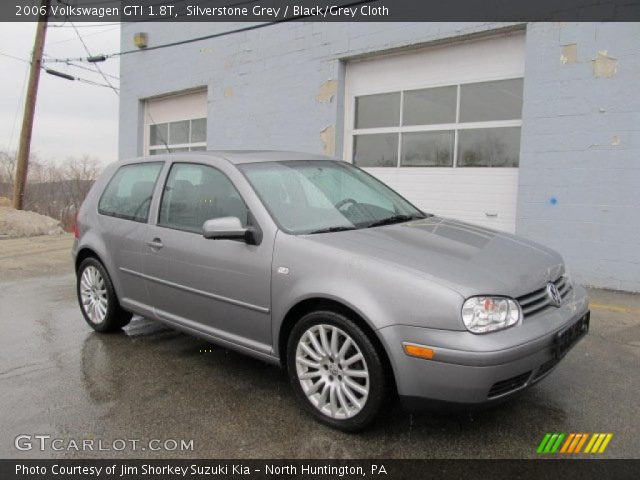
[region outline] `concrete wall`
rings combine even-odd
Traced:
[[[589,285],[640,292],[640,23],[615,23],[551,24],[528,24],[522,135],[516,232],[548,245],[562,252],[575,279]]]
[[[640,25],[634,24],[531,24],[527,26],[527,48],[517,232],[561,250],[576,280],[592,285],[640,292],[640,187],[640,133]],[[211,149],[239,148],[290,149],[333,154],[342,152],[344,60],[376,53],[496,34],[505,34],[524,25],[493,23],[288,23],[185,45],[122,56],[121,61],[120,131],[120,156],[124,158],[142,154],[142,99],[201,86],[208,86],[208,144]],[[198,24],[172,23],[123,25],[122,49],[131,49],[134,31],[147,31],[150,46],[225,31],[239,25],[212,23]],[[608,55],[597,55],[600,50],[608,50]]]

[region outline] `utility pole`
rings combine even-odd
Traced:
[[[14,181],[13,202],[14,209],[22,210],[24,198],[28,169],[33,123],[43,52],[50,5],[50,0],[41,0],[39,15],[31,61],[30,74],[27,88],[22,125],[16,161],[16,172]]]

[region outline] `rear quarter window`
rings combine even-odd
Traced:
[[[98,210],[100,214],[141,222],[147,221],[154,188],[163,164],[162,162],[150,162],[123,166],[118,169],[109,182],[100,199],[98,206]]]

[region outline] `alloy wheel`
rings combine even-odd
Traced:
[[[296,370],[298,379],[304,393],[313,406],[325,415],[335,419],[346,419],[357,415],[365,406],[369,393],[369,373],[366,361],[359,346],[345,331],[333,325],[319,324],[311,327],[303,333],[298,342],[296,350]]]
[[[107,314],[108,308],[108,302],[107,291],[104,279],[99,271],[95,266],[89,265],[83,271],[80,282],[80,294],[83,309],[89,319],[95,324],[99,324],[103,322]]]

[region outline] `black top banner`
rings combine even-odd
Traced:
[[[34,22],[44,15],[48,16],[50,21],[97,22],[278,22],[288,21],[364,22],[433,21],[640,21],[640,0],[327,0],[107,0],[1,0],[0,5],[0,21]]]

